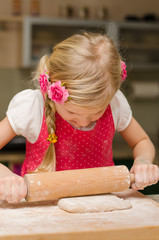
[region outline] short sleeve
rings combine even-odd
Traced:
[[[113,117],[115,128],[118,132],[120,132],[127,128],[132,118],[132,111],[129,104],[127,100],[123,94],[120,90],[118,90],[115,95],[111,101],[110,105],[111,107]]]
[[[6,114],[11,125],[16,134],[24,136],[28,141],[32,143],[36,142],[37,139],[39,135],[41,128],[43,116],[44,103],[42,94],[39,90],[35,90],[27,89],[15,95],[11,101],[8,107]]]

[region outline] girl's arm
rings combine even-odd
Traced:
[[[137,122],[133,117],[128,127],[120,133],[123,138],[124,138],[129,145],[133,151],[133,154],[134,162],[130,172],[135,174],[135,183],[133,183],[131,187],[135,190],[143,189],[147,186],[157,183],[159,179],[159,173],[158,166],[154,165],[153,162],[155,155],[155,149],[151,141],[148,136],[142,128]]]
[[[10,140],[16,136],[16,134],[13,130],[11,126],[7,117],[5,117],[0,123],[0,149],[4,147],[2,146],[5,146]]]
[[[0,165],[0,200],[5,200],[11,203],[16,203],[26,196],[27,192],[26,184],[25,183],[23,178],[17,175],[12,172],[5,166],[1,164]],[[7,117],[0,122],[0,149],[8,143],[12,138],[16,136],[16,134],[13,130],[9,122]]]

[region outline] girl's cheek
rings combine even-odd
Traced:
[[[93,122],[98,120],[101,116],[95,116],[97,117],[92,117],[91,121],[93,121]]]
[[[77,122],[78,120],[78,119],[72,116],[68,116],[67,119],[67,121],[72,121]]]

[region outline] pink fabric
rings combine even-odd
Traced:
[[[50,143],[47,140],[48,134],[45,115],[44,113],[43,118],[41,130],[39,136],[37,140],[34,144],[31,143],[26,140],[26,152],[25,159],[22,166],[21,172],[21,176],[24,176],[26,173],[34,171],[41,163],[44,157],[46,151],[49,146]]]
[[[87,131],[82,131],[74,128],[66,121],[62,119],[60,115],[56,113],[56,135],[58,136],[58,140],[55,144],[56,154],[56,171],[75,169],[79,169],[88,168],[110,166],[114,165],[112,153],[112,142],[114,135],[115,131],[113,119],[111,111],[110,105],[109,105],[102,117],[97,121],[96,125],[93,130]],[[36,142],[32,144],[26,141],[26,157],[22,167],[21,175],[23,176],[25,174],[29,171],[33,171],[39,166],[42,161],[46,151],[50,143],[46,140],[48,135],[45,116],[44,115],[40,134]]]

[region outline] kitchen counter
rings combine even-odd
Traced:
[[[159,194],[153,194],[149,195],[147,195],[145,196],[159,203]]]
[[[103,240],[107,239],[112,240],[116,239],[121,240],[133,239],[138,240],[144,239],[145,240],[158,240],[159,232],[159,204],[151,199],[158,196],[151,196],[147,197],[137,191],[129,190],[121,193],[116,193],[117,196],[129,200],[132,204],[132,208],[126,210],[107,212],[96,213],[72,214],[66,212],[58,208],[57,203],[54,201],[30,203],[22,202],[19,204],[9,204],[0,202],[0,216],[4,216],[0,218],[0,239],[7,240],[49,240],[54,239],[59,240],[63,239],[68,240],[81,240],[79,239],[88,240],[88,239],[95,240]]]

